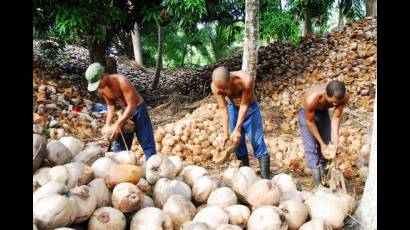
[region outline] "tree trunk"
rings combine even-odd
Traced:
[[[377,0],[366,0],[366,16],[369,17],[369,16],[376,17],[377,15]]]
[[[282,10],[282,0],[279,0],[279,9],[281,13]]]
[[[133,30],[131,32],[132,42],[134,53],[135,60],[138,64],[143,65],[142,53],[140,41],[140,35],[138,25],[139,24],[135,23],[134,26]]]
[[[163,46],[164,40],[164,27],[160,25],[158,25],[158,52],[156,68],[155,75],[151,88],[154,90],[157,88],[160,76],[160,72],[162,67]]]
[[[339,13],[338,24],[338,28],[340,28],[344,26],[344,22],[342,9],[340,5],[339,6]]]
[[[376,93],[376,97],[374,102],[373,121],[373,128],[371,150],[369,162],[369,173],[366,181],[365,186],[364,192],[359,206],[355,214],[356,217],[362,225],[360,229],[367,230],[373,230],[377,229],[377,90]]]
[[[133,47],[132,38],[130,34],[131,33],[123,32],[124,36],[123,34],[121,41],[123,43],[123,47],[125,55],[130,59],[134,58],[134,54]]]
[[[89,45],[89,52],[91,64],[97,62],[104,66],[106,66],[106,60],[105,55],[106,57],[107,42],[103,42],[99,43],[100,44],[90,42]]]
[[[312,19],[311,14],[309,10],[307,10],[305,17],[305,35],[309,35],[313,33],[312,26]]]
[[[259,44],[259,21],[258,23],[259,17],[259,0],[246,0],[245,11],[245,34],[242,65],[242,70],[250,74],[253,78],[254,82],[255,82],[257,71],[258,54]]]
[[[184,64],[184,62],[187,52],[187,43],[185,43],[184,48],[182,52],[182,59],[180,64],[180,68],[183,68]]]

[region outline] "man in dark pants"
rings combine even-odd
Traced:
[[[263,134],[262,118],[259,107],[254,92],[254,85],[252,77],[243,71],[229,72],[225,67],[217,67],[212,74],[212,78],[211,89],[216,98],[221,113],[224,131],[224,140],[226,141],[231,133],[230,138],[238,147],[236,155],[241,162],[243,166],[249,166],[249,160],[246,146],[245,133],[252,145],[255,157],[258,159],[261,170],[261,174],[262,178],[270,178],[270,157],[265,144]]]
[[[315,186],[316,187],[321,184],[321,178],[325,176],[325,169],[327,162],[322,153],[326,151],[331,141],[337,151],[340,122],[340,118],[344,107],[349,99],[349,95],[346,91],[344,83],[339,81],[334,80],[325,85],[314,86],[308,89],[304,95],[302,101],[302,107],[299,111],[299,123],[306,161],[308,166],[311,170]],[[329,108],[335,107],[332,117],[329,116]]]
[[[156,154],[156,148],[152,126],[146,105],[143,99],[138,93],[129,80],[124,75],[116,74],[110,74],[104,73],[104,67],[98,63],[93,63],[86,69],[85,76],[88,82],[88,90],[93,91],[97,90],[101,93],[107,104],[108,108],[108,113],[106,123],[102,130],[107,136],[110,141],[115,141],[113,148],[114,153],[115,152],[126,150],[124,143],[120,134],[120,130],[129,118],[135,123],[135,133],[142,148],[146,159],[155,154]],[[115,112],[115,101],[119,101],[124,111],[122,114],[114,124],[112,122]],[[124,138],[128,148],[130,150],[134,136],[134,132],[130,133],[123,133]]]

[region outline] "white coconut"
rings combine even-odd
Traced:
[[[34,173],[33,178],[33,192],[37,190],[39,188],[45,184],[49,182],[48,177],[48,173],[50,169],[49,167],[44,167],[39,169]]]
[[[282,174],[275,175],[272,179],[273,182],[278,186],[282,193],[283,194],[291,193],[292,192],[297,191],[297,187],[293,180],[291,176],[287,174],[281,173]]]
[[[303,203],[305,200],[303,196],[302,192],[295,190],[297,191],[294,191],[286,193],[282,193],[280,200],[279,204],[280,203],[281,203],[287,200],[295,200]]]
[[[242,230],[242,228],[236,225],[227,224],[223,224],[218,226],[214,229],[217,230]]]
[[[51,166],[52,167],[58,165],[62,165],[70,162],[72,158],[72,155],[70,151],[63,143],[58,140],[52,140],[47,144],[46,149],[46,155],[44,161],[47,166]]]
[[[135,154],[129,151],[122,151],[120,152],[115,153],[113,152],[107,152],[105,155],[105,157],[111,158],[113,160],[117,163],[120,164],[128,164],[135,165],[137,162],[137,158],[136,160]]]
[[[252,184],[258,180],[256,173],[249,167],[245,166],[244,167],[240,167],[237,171],[234,172],[233,177],[233,181],[232,188],[235,192],[237,195],[239,200],[246,202],[247,193],[248,189]]]
[[[47,183],[41,187],[33,193],[33,206],[36,206],[36,202],[41,198],[45,196],[48,196],[54,194],[68,194],[69,190],[67,186],[61,183],[55,182],[51,182]]]
[[[144,195],[144,198],[143,203],[140,208],[141,209],[148,207],[153,207],[155,206],[154,202],[150,196]]]
[[[197,203],[203,204],[207,202],[208,198],[211,193],[212,192],[218,188],[218,185],[216,181],[212,179],[207,176],[202,176],[204,177],[199,178],[199,180],[195,182],[192,188],[192,192],[193,198]]]
[[[93,180],[88,184],[91,193],[93,193],[96,199],[97,204],[96,208],[111,206],[111,193],[109,189],[107,187],[103,179],[101,178],[97,178]]]
[[[62,183],[66,184],[69,188],[73,188],[76,186],[87,184],[92,178],[93,177],[93,173],[92,168],[80,162],[73,162],[60,166],[56,166],[50,169],[48,173],[48,177],[49,181],[59,182]]]
[[[191,187],[193,186],[195,182],[199,180],[199,178],[208,174],[205,168],[204,168],[200,166],[192,165],[188,165],[190,166],[187,166],[182,170],[181,175],[183,179],[183,181]]]
[[[196,213],[196,209],[194,205],[188,200],[184,197],[180,195],[174,194],[176,195],[171,195],[166,202],[163,207],[163,211],[167,213],[172,220],[174,227],[174,229],[179,229],[180,225],[187,221],[191,221],[194,217]]]
[[[250,205],[251,203],[251,205],[253,209],[268,205],[272,205],[276,206],[280,203],[279,202],[281,196],[281,192],[278,187],[273,181],[266,179],[260,179],[254,183],[248,188],[247,195],[247,200]]]
[[[334,228],[340,228],[343,226],[343,222],[346,216],[346,207],[339,197],[332,193],[320,189],[315,192],[313,196],[312,196],[304,202],[308,207],[310,217],[313,219],[320,219],[328,223]]]
[[[81,162],[89,166],[93,166],[91,165],[99,158],[104,156],[104,150],[101,148],[95,145],[91,145],[76,155],[73,159],[73,161],[77,162]]]
[[[144,198],[144,194],[138,189],[136,185],[130,183],[124,182],[126,183],[121,183],[115,186],[115,187],[112,194],[112,201],[113,207],[118,209],[119,210],[124,213],[128,213],[133,211],[137,209],[143,204]]]
[[[169,217],[167,213],[166,213],[160,209],[153,207],[150,207],[142,209],[136,213],[132,219],[131,223],[130,230],[151,229],[173,230],[173,226],[171,218]]]
[[[300,230],[332,230],[332,229],[331,225],[328,224],[323,221],[324,220],[318,219],[313,219],[303,224],[299,229]]]
[[[211,193],[207,201],[207,205],[215,205],[220,207],[223,208],[233,205],[237,204],[237,198],[234,191],[231,189],[227,187],[221,187],[223,188],[218,188]]]
[[[308,216],[308,211],[307,206],[300,201],[292,200],[293,199],[282,202],[279,206],[279,208],[284,216],[288,224],[289,230],[297,230],[306,220]]]
[[[177,171],[177,169],[173,163],[165,156],[158,154],[151,156],[148,160],[146,164],[146,172],[145,170],[147,180],[150,184],[154,184],[161,178],[174,179],[176,175]]]
[[[46,139],[42,136],[37,134],[33,134],[33,172],[37,170],[40,166],[47,153],[46,150]]]
[[[354,198],[348,194],[347,194],[343,192],[338,192],[334,194],[339,197],[339,198],[342,202],[346,213],[351,214],[353,213],[356,207],[356,202]]]
[[[178,180],[170,180],[166,178],[162,178],[157,181],[157,182],[154,187],[153,195],[153,199],[156,206],[157,207],[162,208],[165,203],[170,196],[174,194],[178,194],[181,195],[187,199],[190,200],[192,195],[191,190],[189,186],[183,182]]]
[[[199,222],[193,221],[187,221],[181,225],[180,230],[210,230],[210,229],[207,224]]]
[[[244,229],[246,226],[246,225],[251,213],[248,207],[247,207],[243,205],[233,205],[225,208],[224,207],[224,211],[229,215],[229,223],[233,225],[237,225],[242,228]]]
[[[33,223],[33,230],[38,230],[37,226]]]
[[[81,152],[84,146],[84,144],[78,139],[71,136],[65,136],[58,140],[67,147],[70,151],[72,155],[72,157],[74,157],[79,153]]]
[[[212,229],[216,228],[218,225],[227,224],[228,224],[229,220],[229,216],[228,215],[221,207],[217,206],[209,206],[199,211],[194,218],[193,221],[205,223],[206,224]]]
[[[124,214],[117,209],[110,207],[102,207],[95,210],[88,223],[88,230],[125,230],[126,226],[126,220]]]
[[[94,195],[86,185],[81,185],[71,189],[71,194],[74,198],[76,202],[77,207],[77,211],[76,218],[74,222],[75,223],[80,223],[85,221],[88,220],[93,213],[96,208],[96,203],[97,205],[96,199]]]
[[[146,193],[150,193],[152,191],[152,187],[151,186],[144,178],[140,178],[137,184],[137,186],[142,192],[146,194]]]
[[[308,191],[300,191],[300,193],[303,199],[303,201],[305,201],[311,197],[312,195],[313,197],[313,193]]]
[[[179,175],[181,172],[183,168],[183,160],[178,156],[171,156],[167,158],[173,163],[176,168],[176,175]]]
[[[231,188],[232,188],[233,182],[232,183],[232,179],[234,175],[234,173],[240,168],[236,168],[233,167],[226,169],[223,174],[223,181],[225,185]]]
[[[116,164],[116,162],[110,158],[104,157],[98,159],[94,162],[93,163],[91,167],[93,171],[94,177],[99,178],[105,178],[108,173],[108,172],[111,167],[112,166]]]
[[[273,206],[265,206],[258,208],[254,211],[251,214],[247,224],[247,230],[263,230],[267,229],[272,230],[280,230],[283,228],[281,219],[277,208]]]

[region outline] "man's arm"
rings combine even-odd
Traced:
[[[108,109],[107,117],[105,126],[110,126],[112,122],[115,112],[116,111],[114,101],[113,101],[109,99],[102,93],[102,95],[107,105]]]
[[[244,88],[242,94],[241,102],[238,114],[238,119],[234,130],[240,132],[241,129],[244,121],[246,118],[246,114],[252,99],[253,99],[253,83],[252,79],[251,79],[244,82]]]
[[[336,148],[336,150],[338,146],[338,142],[340,123],[340,119],[343,112],[344,107],[348,101],[349,99],[349,95],[347,95],[347,96],[343,102],[335,108],[334,112],[331,119],[331,138],[332,142]]]
[[[315,115],[314,111],[313,106],[305,106],[305,117],[307,126],[313,135],[319,143],[321,147],[326,145],[320,135],[317,127],[314,121],[314,115]]]
[[[219,94],[217,91],[217,90],[213,84],[212,82],[211,84],[211,89],[216,98],[217,103],[219,108],[222,121],[223,125],[224,133],[225,137],[228,137],[229,135],[229,114],[227,108],[227,103],[223,95]]]

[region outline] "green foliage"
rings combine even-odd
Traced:
[[[207,14],[207,10],[205,4],[205,0],[163,0],[161,5],[165,7],[170,17],[174,17],[179,23],[180,28],[186,28],[190,27],[195,26],[198,21]]]
[[[296,16],[300,20],[304,20],[306,15],[310,14],[312,18],[313,25],[318,28],[322,32],[326,27],[329,19],[330,13],[334,0],[286,0],[286,3],[289,8],[289,13]]]
[[[365,17],[365,1],[363,0],[338,0],[338,3],[339,13],[341,12],[344,17],[350,21],[361,19]]]
[[[263,12],[261,16],[260,23],[260,37],[267,40],[269,42],[270,40],[284,42],[288,41],[294,43],[299,42],[299,35],[300,29],[299,24],[290,13],[286,12],[272,11]]]

